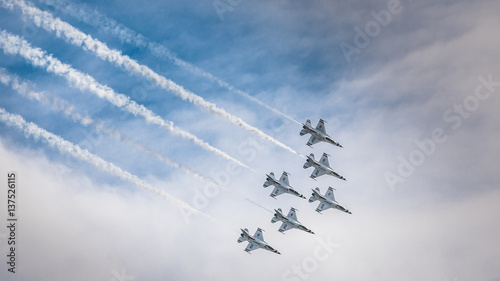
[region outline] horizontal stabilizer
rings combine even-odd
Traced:
[[[276,216],[275,214],[271,221],[273,223],[275,223],[280,220],[277,218],[277,214]]]
[[[304,169],[306,169],[312,166],[312,162],[311,159],[308,158],[303,166]],[[314,159],[314,155],[311,153],[310,158],[311,156],[313,160]]]
[[[318,198],[317,194],[313,192],[310,198],[309,197],[309,202],[311,203],[317,200],[318,200]],[[317,188],[316,189],[319,193],[319,189]]]
[[[271,172],[266,179],[265,184],[264,182],[263,187],[267,187],[274,184],[273,181],[272,182],[269,178],[273,179],[274,181],[275,179],[275,177],[273,172]]]
[[[309,127],[313,127],[312,126],[310,119],[307,119],[305,125]]]
[[[239,243],[241,243],[245,241],[248,241],[248,237],[243,233],[243,230],[242,232],[240,235],[239,239],[236,241]],[[248,233],[248,229],[246,227],[244,230],[247,234]]]

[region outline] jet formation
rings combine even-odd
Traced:
[[[279,180],[276,179],[274,173],[266,174],[266,180],[263,185],[264,189],[272,185],[274,188],[270,195],[273,199],[282,194],[287,193],[305,199],[306,197],[290,186],[288,178],[288,173],[284,171]],[[300,132],[300,136],[307,134],[312,134],[307,143],[309,147],[319,142],[325,142],[339,147],[343,147],[339,143],[331,138],[326,132],[324,119],[320,119],[315,129],[311,125],[311,121],[308,119]],[[333,208],[352,215],[350,211],[338,203],[335,199],[333,187],[329,187],[324,196],[320,190],[317,186],[312,192],[309,202],[319,201],[319,205],[315,210],[319,213],[327,209]],[[282,233],[291,229],[298,229],[308,233],[315,234],[314,232],[306,227],[298,221],[296,213],[297,209],[291,207],[286,217],[280,208],[274,210],[275,212],[271,222],[274,223],[281,221],[282,223],[278,231]],[[328,159],[328,154],[324,153],[319,161],[316,161],[313,152],[307,158],[306,162],[303,166],[304,169],[315,167],[310,177],[315,180],[318,177],[324,175],[330,175],[342,180],[346,180],[343,176],[334,171],[330,166]],[[263,229],[259,228],[252,237],[247,229],[241,229],[241,233],[237,242],[240,243],[246,241],[250,242],[244,250],[249,253],[254,250],[259,249],[264,249],[277,254],[281,253],[265,242],[262,233]]]

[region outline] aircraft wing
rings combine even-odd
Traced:
[[[333,188],[331,187],[329,187],[325,195],[325,197],[331,200],[336,202],[333,191]]]
[[[249,252],[260,248],[262,247],[258,244],[254,242],[249,242],[249,243],[245,249],[246,252]]]
[[[255,233],[253,237],[256,239],[263,241],[264,241],[263,234],[262,235],[262,230],[259,228],[258,228]]]
[[[287,216],[287,217],[292,219],[296,221],[297,221],[297,218],[296,214],[295,209],[291,208]]]
[[[284,192],[281,188],[275,187],[271,194],[272,198],[273,197],[283,194]]]
[[[317,143],[321,141],[320,139],[313,135],[310,136],[312,137],[310,137],[308,142],[307,143],[308,146],[310,146]]]
[[[318,168],[314,168],[316,169],[312,172],[311,177],[312,179],[313,177],[313,179],[317,177],[325,174],[326,173],[322,170]]]
[[[328,155],[325,153],[324,152],[319,162],[326,166],[330,167],[328,159]]]
[[[281,183],[287,186],[291,186],[289,185],[288,174],[285,172],[284,171],[279,181]]]
[[[318,206],[316,210],[316,211],[320,212],[327,209],[331,208],[331,206],[322,202],[318,205]]]
[[[320,119],[316,127],[316,129],[326,134],[325,126],[324,125],[324,120]]]
[[[279,230],[281,232],[283,232],[292,228],[293,228],[292,225],[286,222],[283,222]]]

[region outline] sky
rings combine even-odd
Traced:
[[[500,207],[499,144],[500,72],[499,1],[331,1],[252,0],[156,1],[0,0],[0,182],[0,243],[0,280],[261,280],[416,280],[455,281],[500,279]],[[317,203],[286,194],[273,199],[262,185],[270,171],[278,177],[288,171],[291,186],[308,198],[317,186],[324,195],[329,186],[335,188],[335,199],[354,214],[331,209],[316,213]],[[8,176],[13,171],[16,175],[15,273],[9,272],[10,233],[7,210]],[[326,120],[327,133],[342,144],[343,149],[323,142],[307,147],[308,136],[298,135],[307,118],[315,125],[320,118]],[[328,176],[310,179],[312,168],[303,170],[304,156],[313,153],[317,159],[327,152],[331,167],[346,178],[347,182]],[[271,223],[274,208],[287,213],[291,206],[297,209],[298,220],[316,234],[295,230],[279,233],[280,223]],[[257,228],[263,229],[264,239],[282,255],[260,250],[244,253],[246,243],[236,243],[243,227],[253,234]]]

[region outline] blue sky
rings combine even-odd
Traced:
[[[2,261],[1,280],[219,280],[316,280],[323,279],[364,280],[499,280],[499,223],[495,216],[500,213],[497,164],[500,135],[497,110],[500,106],[498,60],[499,4],[494,1],[449,1],[437,4],[431,1],[244,1],[97,1],[40,0],[32,3],[96,39],[220,107],[301,154],[330,154],[330,165],[349,180],[345,182],[324,175],[315,181],[309,178],[312,169],[303,170],[304,159],[174,95],[79,47],[36,25],[19,11],[0,7],[0,29],[19,37],[151,110],[254,169],[235,169],[231,162],[116,107],[88,91],[77,90],[64,79],[31,64],[20,56],[0,51],[0,68],[30,84],[30,88],[73,106],[74,111],[98,120],[121,133],[121,141],[65,116],[61,111],[27,98],[1,82],[0,107],[79,146],[213,217],[215,221],[193,214],[187,217],[176,205],[92,165],[67,155],[1,121],[0,126],[0,174],[15,171],[20,175],[18,272],[13,276]],[[327,132],[345,147],[340,149],[321,142],[309,149],[298,124],[168,59],[153,55],[150,49],[123,42],[112,32],[53,6],[53,1],[89,17],[92,10],[170,50],[173,55],[301,122],[327,120]],[[262,186],[266,173],[273,172],[278,176],[284,171],[290,172],[290,184],[309,198],[311,188],[336,188],[336,199],[354,213],[350,215],[329,209],[321,215],[314,211],[317,205],[285,194],[273,200]],[[317,235],[293,230],[281,235],[268,210],[280,208],[286,212],[291,207],[298,208],[298,218]],[[243,252],[246,245],[236,243],[240,228],[247,228],[253,233],[257,227],[263,228],[265,239],[282,253],[281,257],[266,251]],[[225,189],[213,189],[209,183],[166,164],[130,143],[137,143],[221,184]],[[220,17],[213,5],[219,3],[236,3]],[[0,232],[0,250],[6,254],[5,229]],[[340,46],[348,44],[358,51],[347,56]],[[377,23],[376,15],[389,15],[384,24]],[[360,45],[358,29],[369,39]],[[0,199],[6,201],[6,189],[1,188]],[[2,204],[1,218],[7,213]]]

